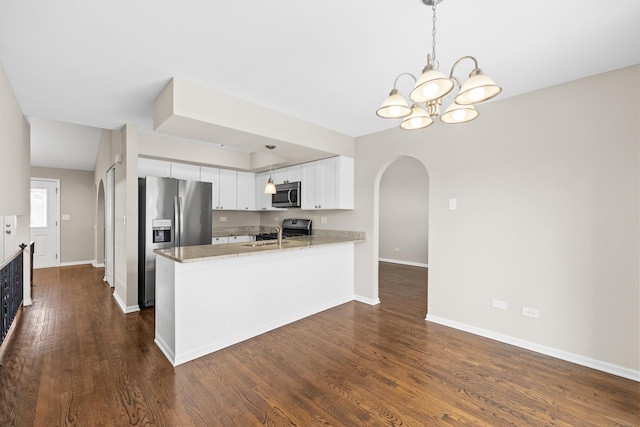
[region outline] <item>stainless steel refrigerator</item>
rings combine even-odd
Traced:
[[[212,232],[212,183],[153,177],[139,178],[139,264],[138,273],[139,303],[140,307],[154,306],[155,300],[155,249],[184,246],[205,245],[211,244]]]

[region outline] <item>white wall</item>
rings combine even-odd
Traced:
[[[424,165],[415,159],[408,157],[399,159],[389,166],[382,177],[379,192],[380,196],[379,221],[379,255],[381,259],[420,264],[424,265],[428,264],[428,215],[429,177]]]
[[[372,237],[356,248],[356,293],[368,299],[377,299],[378,207],[378,185],[382,172],[397,156],[411,155],[426,165],[430,180],[429,315],[527,341],[637,372],[640,367],[639,252],[639,65],[480,106],[480,119],[465,125],[449,126],[439,123],[421,132],[406,132],[396,129],[363,137],[356,140],[356,210],[347,221]],[[526,318],[520,315],[521,305],[540,309],[541,319]],[[509,302],[507,312],[490,308],[492,297]],[[447,199],[457,198],[458,210],[448,210]]]
[[[30,179],[30,146],[29,127],[23,115],[12,88],[3,68],[0,63],[0,145],[2,156],[2,167],[0,167],[0,182],[2,186],[0,193],[0,215],[28,215],[30,207],[29,197]]]
[[[30,239],[30,145],[29,126],[23,115],[12,88],[1,63],[0,66],[0,149],[2,161],[2,167],[0,167],[0,215],[17,215],[16,242],[28,244]],[[23,273],[24,283],[24,305],[32,304],[30,289],[30,259],[27,248],[25,252]]]

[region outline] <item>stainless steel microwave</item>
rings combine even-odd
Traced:
[[[272,207],[285,208],[301,208],[301,182],[290,182],[276,185],[276,193],[272,195]]]

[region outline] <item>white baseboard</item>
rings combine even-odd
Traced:
[[[113,295],[116,301],[123,312],[125,314],[136,312],[141,310],[137,304],[133,306],[126,306],[124,302],[119,296],[116,292],[113,292]]]
[[[78,265],[93,264],[94,262],[94,260],[88,260],[84,261],[78,261],[61,263],[60,262],[59,267],[74,266]]]
[[[24,299],[23,301],[23,305],[24,307],[29,306],[31,306],[33,304],[33,300],[31,299]]]
[[[379,261],[384,262],[398,264],[413,266],[419,267],[428,268],[428,264],[424,263],[419,263],[407,261],[398,260],[383,258],[379,258]]]
[[[94,259],[92,262],[93,267],[97,268],[101,268],[105,267],[105,264],[103,263],[97,263]]]
[[[380,304],[380,302],[379,298],[371,299],[373,298],[368,298],[357,295],[355,295],[353,300],[363,303],[374,306]]]
[[[463,323],[427,314],[426,319],[428,321],[439,324],[501,342],[549,356],[594,369],[632,380],[640,382],[640,371],[636,371],[631,369],[583,356],[513,337],[477,327]]]

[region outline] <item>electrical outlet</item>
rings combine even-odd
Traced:
[[[537,309],[522,306],[522,316],[534,318],[540,318],[540,311]]]
[[[227,221],[227,217],[223,217],[225,216],[221,217],[220,216],[220,220],[221,222],[225,222]]]
[[[322,216],[320,217],[321,221],[320,220],[321,224],[327,224],[327,216]]]
[[[507,310],[507,308],[508,306],[506,301],[496,300],[498,299],[492,299],[491,304],[492,308],[500,309],[503,310]]]

